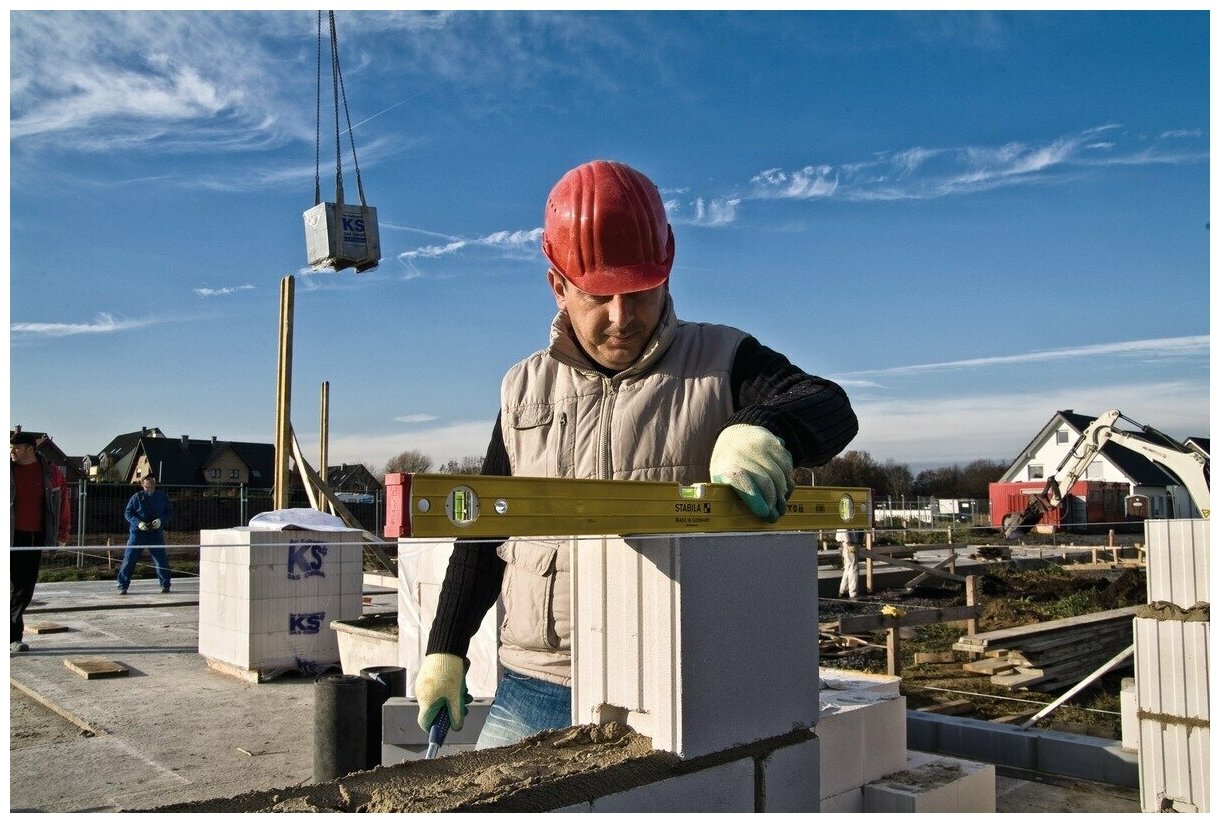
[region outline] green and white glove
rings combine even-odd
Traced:
[[[152,521],[150,525],[152,530],[157,530],[161,528],[161,521],[158,517]]]
[[[418,725],[425,731],[429,731],[432,723],[442,706],[447,707],[451,728],[456,731],[461,730],[467,712],[467,705],[472,699],[467,690],[465,679],[466,664],[463,659],[455,655],[444,653],[433,653],[425,656],[415,682],[415,695],[419,705]]]
[[[137,528],[141,531],[148,531],[148,524],[144,521],[139,521]]]
[[[768,522],[776,522],[785,511],[787,499],[794,487],[792,457],[779,438],[763,427],[745,424],[735,424],[727,427],[721,432],[714,446],[710,464],[711,482],[731,485],[756,516]]]

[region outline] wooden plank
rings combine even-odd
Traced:
[[[980,606],[959,606],[936,609],[923,609],[913,610],[899,619],[878,614],[842,617],[838,622],[838,630],[844,634],[860,634],[896,626],[914,626],[934,623],[963,621],[980,615],[982,610]]]
[[[963,670],[971,673],[983,675],[993,675],[1012,670],[1017,668],[1018,664],[1015,662],[1006,658],[991,658],[982,660],[967,662],[962,665]]]
[[[64,660],[65,666],[70,670],[88,680],[126,676],[130,673],[128,667],[114,661],[102,658],[85,658],[68,658]]]
[[[965,583],[964,576],[932,569],[926,565],[897,559],[891,556],[883,556],[874,549],[869,549],[862,547],[857,547],[858,552],[864,556],[876,561],[898,566],[920,572],[932,574],[936,576]]]
[[[1018,670],[1014,672],[994,675],[990,678],[992,684],[1014,688],[1036,684],[1046,679],[1047,676],[1038,671],[1026,672]]]
[[[980,646],[985,647],[994,643],[1009,642],[1014,638],[1026,637],[1060,631],[1071,628],[1096,626],[1117,619],[1134,617],[1139,606],[1129,607],[1056,620],[997,630],[961,637],[955,647],[959,644],[970,646]]]
[[[942,651],[938,652],[916,652],[914,659],[915,664],[956,663],[957,659],[956,655],[951,651]]]
[[[35,623],[25,623],[25,630],[33,634],[39,635],[44,634],[63,633],[69,631],[69,627],[65,625],[51,622],[37,622]]]

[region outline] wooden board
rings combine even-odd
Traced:
[[[127,676],[130,670],[122,664],[108,659],[96,658],[69,658],[64,661],[65,667],[88,680],[106,678]]]
[[[69,627],[62,624],[47,622],[40,622],[36,623],[25,623],[25,630],[35,635],[61,633],[69,631]]]

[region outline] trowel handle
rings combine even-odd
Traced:
[[[450,728],[450,717],[446,706],[442,706],[436,715],[429,729],[427,751],[424,759],[434,759],[444,741]]]

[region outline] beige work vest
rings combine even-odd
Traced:
[[[634,366],[610,378],[597,371],[573,340],[566,315],[559,313],[552,325],[551,346],[512,366],[501,387],[501,427],[513,476],[525,476],[706,482],[715,438],[734,410],[730,377],[734,354],[746,333],[726,326],[680,322],[669,303],[654,337]],[[506,542],[498,551],[507,564],[502,591],[504,615],[500,633],[500,661],[509,669],[562,685],[571,685],[571,603],[569,558],[564,540],[519,538]]]

